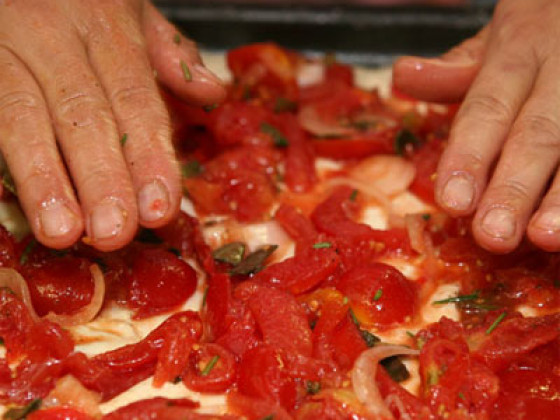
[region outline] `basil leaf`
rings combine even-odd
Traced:
[[[321,385],[320,382],[311,381],[307,381],[306,384],[306,390],[308,394],[314,395],[318,393],[321,389]]]
[[[260,126],[260,130],[264,133],[270,135],[272,139],[275,146],[283,148],[289,146],[289,142],[279,130],[275,127],[263,121]]]
[[[366,330],[360,330],[361,335],[364,340],[365,341],[367,346],[371,348],[373,346],[381,341],[379,337],[378,337]]]
[[[181,165],[181,169],[182,175],[185,178],[191,178],[195,177],[199,175],[203,172],[203,168],[201,164],[197,160],[193,160],[185,163]]]
[[[409,378],[410,374],[401,359],[397,356],[391,356],[380,361],[380,363],[385,369],[392,379],[397,382],[401,382]]]
[[[180,65],[185,81],[189,82],[192,81],[192,75],[190,70],[187,64],[182,60],[180,61]]]
[[[31,413],[39,409],[42,403],[42,399],[35,399],[23,407],[16,408],[12,408],[5,412],[2,419],[9,420],[19,420],[24,419]]]
[[[279,247],[276,245],[268,245],[258,250],[257,250],[250,254],[229,272],[234,275],[246,275],[253,274],[261,270],[264,266],[266,259]]]
[[[225,263],[233,265],[239,264],[242,260],[245,253],[245,244],[241,242],[232,242],[214,250],[212,253],[214,260]]]

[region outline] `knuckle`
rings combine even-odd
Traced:
[[[461,110],[461,117],[469,116],[479,122],[484,122],[492,124],[496,124],[502,126],[507,127],[513,114],[512,107],[501,99],[499,97],[487,94],[488,95],[477,95],[466,100]]]
[[[539,150],[556,151],[560,151],[560,125],[558,121],[552,117],[545,114],[533,114],[520,119],[513,131],[511,138],[512,142],[522,147],[529,145],[533,149]]]
[[[35,115],[41,111],[42,100],[39,96],[30,92],[21,90],[13,90],[0,95],[0,119],[2,123],[6,123],[15,119],[20,119]]]
[[[531,195],[529,186],[519,180],[515,179],[506,179],[501,185],[496,188],[495,192],[495,196],[502,197],[504,202],[511,203],[528,203]]]
[[[134,115],[129,115],[128,118],[141,117],[137,114],[143,114],[148,110],[153,108],[158,105],[154,97],[154,88],[145,83],[138,83],[134,81],[129,81],[131,82],[120,83],[120,87],[113,92],[110,97],[110,101],[116,109],[125,110],[130,113],[133,109]]]
[[[93,96],[83,92],[68,94],[61,95],[55,102],[55,113],[57,122],[66,125],[71,125],[75,127],[88,127],[94,125],[101,119],[110,120],[110,114],[107,108],[103,105],[102,101]]]

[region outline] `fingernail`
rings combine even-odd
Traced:
[[[143,186],[138,195],[138,205],[140,218],[144,221],[149,222],[161,219],[166,213],[169,207],[169,194],[167,189],[160,181],[156,180]]]
[[[472,179],[468,174],[454,174],[448,180],[443,190],[442,196],[442,200],[445,206],[451,209],[460,210],[467,210],[472,204],[474,197],[474,187]]]
[[[515,220],[513,214],[510,210],[502,208],[495,208],[489,210],[484,217],[481,224],[482,229],[490,236],[497,239],[509,239],[514,236],[516,228]]]
[[[457,67],[464,67],[471,66],[477,63],[475,59],[466,54],[452,54],[446,56],[435,58],[426,59],[426,63],[427,62],[440,66]]]
[[[532,223],[534,227],[549,232],[555,232],[560,231],[560,212],[546,211],[546,212],[539,214],[534,222]]]
[[[41,227],[44,234],[49,237],[60,237],[70,232],[76,223],[76,215],[61,201],[54,200],[44,204],[39,216]]]
[[[211,83],[216,84],[223,85],[223,81],[211,71],[203,65],[197,63],[190,66],[193,74],[193,80],[200,82]]]
[[[106,239],[117,236],[122,230],[124,225],[126,213],[115,201],[111,200],[100,204],[95,207],[90,214],[90,219],[91,235],[94,240],[99,239]]]

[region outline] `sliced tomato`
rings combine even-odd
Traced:
[[[205,294],[206,297],[203,309],[203,316],[207,329],[206,334],[211,338],[215,339],[223,334],[234,320],[230,315],[231,304],[231,281],[228,275],[220,273],[208,277],[208,285]]]
[[[445,145],[440,141],[434,139],[426,143],[414,153],[411,159],[416,168],[416,175],[409,189],[423,200],[429,203],[434,203],[434,195],[435,175],[437,170],[437,166]]]
[[[255,397],[278,403],[284,407],[290,409],[294,406],[296,399],[296,383],[289,376],[283,367],[281,356],[278,350],[268,345],[261,345],[245,353],[239,365],[238,387],[240,392],[251,397]]]
[[[261,419],[272,418],[275,420],[292,420],[292,418],[284,408],[277,404],[266,399],[255,398],[244,395],[237,392],[232,392],[227,395],[228,408],[234,413],[245,417],[243,418],[254,419]]]
[[[279,222],[283,229],[289,234],[291,238],[298,242],[313,243],[319,234],[309,219],[292,206],[285,204],[281,204],[275,215],[275,220]]]
[[[56,407],[54,408],[49,408],[44,410],[36,411],[25,417],[29,420],[92,420],[94,418],[75,409],[66,407]]]
[[[204,343],[199,345],[191,352],[188,365],[181,375],[184,384],[189,389],[200,392],[214,392],[212,393],[224,392],[231,386],[236,378],[236,360],[234,354],[218,344],[208,343]]]
[[[417,305],[417,291],[416,286],[394,267],[380,263],[375,263],[368,266],[355,268],[345,273],[337,284],[337,288],[343,292],[349,299],[355,315],[362,324],[369,326],[387,327],[395,324],[404,322],[414,316]]]
[[[1,390],[0,397],[3,401],[8,401],[15,404],[22,405],[27,404],[36,399],[43,399],[53,388],[55,384],[55,380],[61,376],[63,372],[61,362],[55,359],[47,359],[38,363],[34,363],[27,359],[23,359],[11,374],[12,378],[4,389]]]
[[[18,252],[18,248],[14,238],[3,225],[0,225],[0,266],[5,267],[15,268],[19,266]]]
[[[132,268],[129,279],[128,306],[136,310],[135,317],[141,318],[165,312],[177,307],[183,303],[194,293],[197,282],[197,275],[192,267],[172,253],[158,248],[147,248],[134,253]]]
[[[398,130],[390,128],[371,133],[357,133],[340,138],[316,139],[312,141],[313,148],[317,156],[339,160],[361,159],[374,154],[388,153],[392,153],[394,149],[395,136]]]
[[[145,420],[153,419],[170,420],[181,418],[190,419],[194,420],[208,418],[208,417],[198,414],[193,410],[199,407],[198,403],[188,399],[170,399],[159,397],[137,401],[120,408],[103,417],[107,420],[128,420],[132,419]]]

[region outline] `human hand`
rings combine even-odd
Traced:
[[[456,101],[464,99],[451,130],[448,146],[439,163],[436,184],[436,201],[451,215],[462,216],[474,213],[472,229],[478,244],[489,250],[501,253],[512,251],[521,241],[525,232],[537,246],[550,251],[560,251],[560,176],[558,169],[560,152],[560,2],[545,0],[501,0],[496,7],[492,21],[478,34],[436,60],[406,57],[397,61],[394,67],[394,82],[400,90],[422,99],[437,101]]]
[[[85,230],[89,242],[100,250],[112,250],[127,244],[135,234],[138,224],[149,228],[162,226],[178,213],[181,195],[180,174],[172,147],[169,118],[154,77],[181,98],[195,105],[213,104],[224,98],[225,90],[219,79],[203,66],[194,43],[181,35],[147,0],[0,0],[0,149],[11,171],[23,209],[38,240],[52,248],[64,248],[76,242]]]

